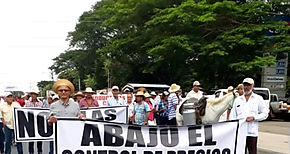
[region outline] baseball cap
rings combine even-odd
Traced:
[[[193,84],[193,86],[200,86],[201,85],[199,81],[194,81]]]
[[[59,96],[58,95],[54,95],[52,98],[52,100],[57,99],[59,99]]]
[[[245,78],[243,81],[243,83],[248,83],[252,85],[253,83],[254,85],[254,80],[251,78]]]
[[[112,90],[119,90],[119,87],[118,86],[114,86],[113,85]]]
[[[14,95],[10,92],[6,92],[4,96],[6,97],[11,96],[12,96]]]

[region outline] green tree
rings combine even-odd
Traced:
[[[68,39],[71,47],[79,50],[67,51],[54,59],[55,63],[52,67],[57,74],[70,74],[73,81],[77,77],[66,71],[72,71],[79,75],[83,84],[94,85],[93,89],[99,89],[106,86],[109,78],[110,84],[123,85],[128,82],[149,83],[177,83],[189,88],[194,80],[200,80],[205,88],[222,87],[239,84],[245,76],[252,76],[259,84],[262,67],[273,64],[282,54],[289,51],[290,42],[289,27],[283,22],[279,22],[273,16],[290,13],[286,6],[280,7],[282,2],[268,3],[257,1],[246,2],[242,1],[190,0],[105,0],[97,3],[89,12],[84,12],[80,18],[75,31],[69,33]],[[275,35],[265,35],[270,31],[275,32]]]

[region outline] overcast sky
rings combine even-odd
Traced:
[[[43,80],[49,80],[51,77],[48,69],[53,63],[52,59],[58,56],[60,53],[65,51],[69,46],[67,41],[65,41],[69,31],[73,31],[80,15],[85,11],[88,11],[95,4],[97,0],[0,0],[0,52],[1,56],[0,63],[0,91],[4,89],[7,86],[16,86],[26,91],[36,86],[36,82]]]

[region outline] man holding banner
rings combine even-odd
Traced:
[[[78,104],[71,99],[70,100],[70,95],[74,92],[74,88],[73,84],[69,81],[65,79],[61,79],[57,81],[56,81],[53,86],[53,91],[59,95],[60,98],[61,99],[56,102],[50,105],[50,116],[48,120],[48,124],[51,125],[51,124],[56,122],[58,120],[55,118],[60,117],[78,117],[79,119],[84,117],[84,115],[80,113],[80,109]],[[53,145],[53,144],[50,144],[50,150],[52,153]]]
[[[231,120],[240,119],[246,118],[248,128],[247,129],[246,147],[246,151],[249,150],[249,154],[255,154],[257,153],[257,149],[258,127],[258,121],[261,121],[266,119],[268,115],[269,109],[265,106],[267,105],[263,102],[263,98],[259,95],[255,94],[253,91],[254,84],[254,80],[251,78],[246,78],[243,80],[244,90],[244,95],[240,96],[235,99],[233,107],[230,114],[230,118]]]

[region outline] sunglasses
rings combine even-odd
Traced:
[[[62,89],[61,89],[57,91],[60,92],[68,92],[72,90]]]

